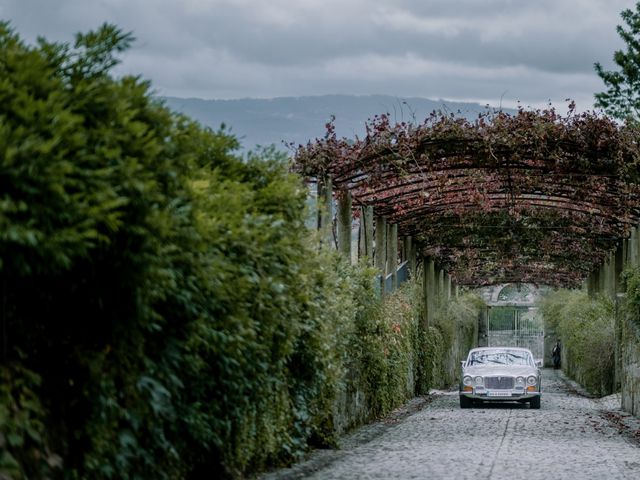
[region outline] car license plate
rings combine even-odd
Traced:
[[[492,392],[488,392],[488,396],[491,397],[511,397],[511,392],[507,391],[490,391]]]

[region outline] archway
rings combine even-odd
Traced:
[[[516,346],[530,349],[536,359],[545,359],[545,338],[544,323],[536,305],[539,296],[545,292],[546,288],[540,288],[532,284],[510,283],[480,288],[479,292],[487,306],[486,312],[479,321],[478,346]]]

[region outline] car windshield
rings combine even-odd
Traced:
[[[503,365],[531,365],[528,352],[508,350],[492,350],[490,351],[481,351],[471,352],[470,356],[467,363],[467,366],[480,365],[490,365],[494,364]]]

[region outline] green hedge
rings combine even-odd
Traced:
[[[437,311],[432,325],[426,332],[422,326],[422,286],[419,281],[409,281],[381,302],[360,293],[353,298],[365,299],[352,327],[347,329],[351,334],[343,345],[344,351],[341,357],[346,360],[342,370],[345,376],[339,383],[339,387],[352,393],[352,400],[359,391],[367,401],[363,420],[382,416],[412,397],[427,394],[431,388],[449,388],[458,381],[459,362],[475,344],[477,333],[477,318],[484,303],[477,295],[466,293],[447,302],[443,301]],[[357,422],[357,415],[352,415],[352,424]]]
[[[540,307],[545,323],[545,330],[555,332],[562,345],[562,365],[565,372],[581,384],[591,393],[598,395],[606,395],[614,392],[615,364],[615,316],[613,303],[606,297],[590,298],[585,291],[569,290],[558,290],[547,295],[540,301]]]
[[[115,79],[109,75],[115,53],[125,48],[131,39],[110,26],[77,38],[75,46],[44,43],[27,47],[5,24],[0,27],[0,137],[2,198],[0,202],[0,281],[3,309],[2,365],[13,384],[24,387],[3,391],[5,414],[0,416],[2,469],[10,478],[43,477],[49,468],[66,478],[194,478],[224,468],[227,476],[288,460],[320,427],[316,391],[332,371],[323,364],[293,375],[291,363],[305,335],[321,324],[319,301],[333,293],[307,243],[303,217],[305,190],[298,179],[288,174],[286,159],[270,150],[244,160],[233,153],[238,141],[222,132],[213,132],[168,111],[149,94],[149,84],[134,77]],[[309,413],[308,419],[296,406],[302,402]],[[298,432],[289,428],[297,420]]]
[[[460,361],[466,359],[469,350],[477,346],[477,331],[479,315],[485,305],[482,299],[474,293],[466,292],[448,302],[441,301],[440,305],[436,310],[428,341],[431,346],[427,362],[432,365],[428,384],[433,388],[449,388],[459,381]]]
[[[304,224],[306,191],[299,178],[288,173],[287,159],[270,148],[243,158],[234,153],[239,143],[223,131],[214,132],[171,112],[151,96],[148,83],[135,77],[112,78],[110,71],[132,39],[110,25],[78,37],[74,45],[46,43],[28,46],[5,24],[0,24],[0,287],[3,326],[0,330],[0,474],[11,479],[31,478],[102,479],[237,477],[294,461],[311,446],[333,446],[340,430],[387,412],[415,393],[424,393],[446,373],[440,358],[448,355],[460,312],[451,311],[428,335],[419,328],[417,285],[408,285],[382,303],[376,296],[372,269],[344,264],[335,253],[318,250]],[[365,407],[360,416],[344,415],[338,406],[341,395],[363,391]]]

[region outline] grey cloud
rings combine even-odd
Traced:
[[[438,0],[262,0],[100,0],[5,0],[0,6],[0,17],[11,20],[18,31],[30,40],[40,33],[55,40],[70,40],[74,32],[94,28],[105,21],[115,22],[125,30],[132,30],[138,39],[119,71],[128,71],[152,79],[155,87],[165,94],[217,98],[335,93],[379,93],[465,99],[499,99],[505,90],[515,98],[540,104],[550,98],[580,97],[591,103],[592,93],[602,88],[592,69],[596,60],[610,66],[613,50],[622,47],[614,28],[620,21],[619,12],[634,5],[631,0]]]

